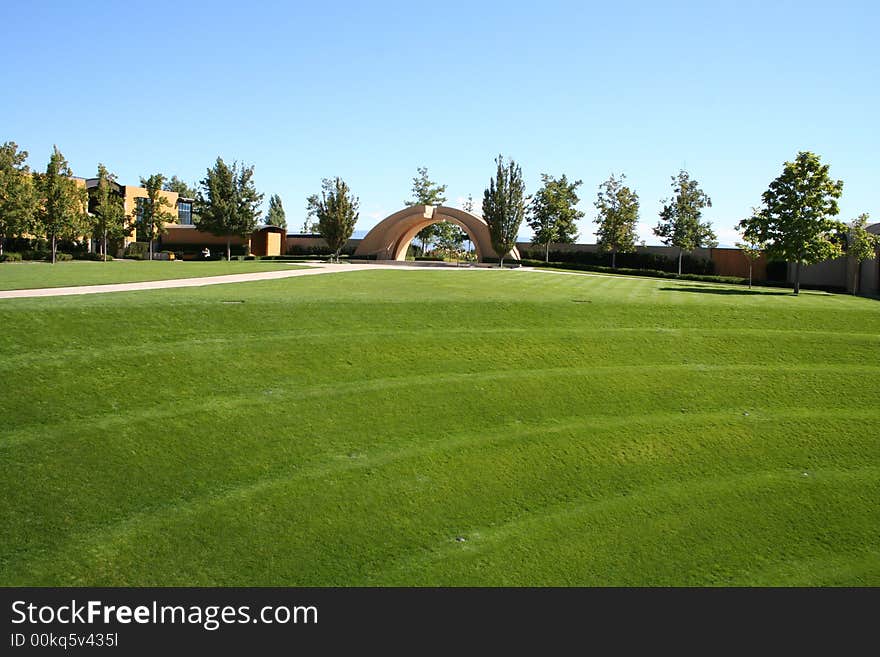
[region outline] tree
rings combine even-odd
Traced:
[[[269,202],[269,209],[265,221],[266,225],[277,226],[286,229],[287,227],[285,212],[280,198],[277,194],[271,196]]]
[[[863,213],[852,222],[848,232],[847,253],[854,261],[853,285],[852,294],[856,294],[858,290],[858,284],[862,261],[872,259],[876,256],[877,249],[880,245],[880,237],[865,230],[869,217],[868,213]]]
[[[170,179],[164,179],[163,188],[166,191],[176,192],[181,197],[191,199],[195,199],[198,191],[193,187],[191,187],[177,176],[173,175]]]
[[[457,225],[444,221],[434,224],[438,227],[436,243],[439,249],[448,257],[456,256],[461,250],[462,245],[467,235]]]
[[[311,195],[307,201],[309,215],[317,220],[318,230],[333,252],[333,258],[338,262],[340,252],[352,235],[359,216],[359,200],[354,196],[346,183],[338,177],[331,179],[323,179],[321,195]]]
[[[842,194],[843,182],[829,177],[829,166],[821,164],[819,156],[811,152],[801,150],[793,162],[785,162],[781,175],[774,180],[762,196],[763,206],[749,218],[740,221],[737,227],[748,241],[765,244],[768,255],[796,263],[794,293],[799,295],[801,265],[815,263],[841,255],[846,227],[841,223],[832,219],[839,211],[837,200]]]
[[[598,211],[595,223],[599,226],[596,232],[599,251],[612,254],[612,268],[616,268],[616,253],[633,253],[636,249],[637,231],[640,203],[638,194],[624,184],[625,178],[624,173],[618,178],[611,174],[610,178],[600,185],[594,205]]]
[[[470,214],[474,214],[475,210],[474,200],[471,193],[467,197],[462,204],[462,209]],[[470,260],[471,242],[471,237],[469,233],[463,230],[463,235],[462,242],[467,242],[467,251],[468,257]]]
[[[506,254],[515,248],[519,230],[525,215],[524,185],[520,166],[512,160],[505,166],[503,155],[496,157],[496,178],[490,178],[490,186],[485,190],[482,207],[484,219],[488,225],[492,246],[499,255],[501,268]]]
[[[576,191],[583,181],[570,182],[564,174],[558,180],[547,174],[541,174],[543,185],[534,196],[530,204],[528,224],[533,230],[532,244],[543,244],[545,248],[545,262],[549,261],[549,246],[550,242],[574,243],[578,232],[576,222],[584,216],[583,212],[576,209],[579,198]]]
[[[254,166],[247,167],[236,162],[230,168],[219,156],[213,167],[207,169],[206,177],[199,182],[201,187],[195,199],[199,214],[198,228],[226,238],[226,248],[227,260],[231,260],[231,238],[235,236],[245,238],[253,232],[258,222],[259,207],[264,195],[257,192],[253,179]]]
[[[26,162],[28,155],[27,151],[19,151],[16,143],[9,141],[0,146],[0,255],[2,255],[4,243],[7,238],[17,236],[30,231],[33,227],[34,214],[37,209],[37,199],[34,186],[34,181]]]
[[[38,176],[37,183],[39,202],[36,225],[51,243],[51,262],[55,264],[57,253],[57,241],[67,239],[72,240],[81,237],[87,229],[87,192],[85,188],[77,186],[68,163],[55,145],[45,173]]]
[[[126,223],[123,200],[116,192],[113,187],[117,177],[108,171],[104,165],[99,163],[98,168],[98,183],[95,192],[95,203],[92,221],[93,234],[101,243],[101,256],[106,262],[108,240],[113,239],[120,239],[131,232]]]
[[[154,246],[154,240],[166,233],[166,222],[173,222],[175,218],[173,214],[167,210],[171,205],[167,198],[161,194],[163,190],[164,177],[160,172],[145,178],[141,177],[140,182],[147,192],[147,197],[139,199],[138,220],[148,239],[149,245],[149,259],[153,260]]]
[[[717,245],[716,237],[710,223],[701,223],[702,210],[706,207],[711,207],[711,200],[700,188],[697,181],[691,179],[687,171],[681,170],[678,175],[671,178],[674,194],[673,198],[661,202],[665,205],[660,214],[660,221],[653,231],[665,245],[679,248],[678,273],[682,274],[682,256],[685,251],[689,252],[703,246],[713,247]]]
[[[428,171],[426,167],[417,167],[418,175],[413,178],[412,193],[412,199],[403,202],[407,207],[418,205],[440,206],[446,202],[445,192],[447,185],[439,185],[428,177]],[[418,232],[416,237],[422,244],[422,251],[425,252],[427,244],[440,235],[438,224],[430,224]]]
[[[740,249],[748,261],[749,271],[749,289],[752,289],[752,275],[754,263],[763,255],[764,249],[764,245],[750,240],[746,237],[744,237],[743,242],[736,242],[736,247]]]

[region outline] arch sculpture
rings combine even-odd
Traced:
[[[417,205],[405,208],[390,215],[376,225],[362,240],[355,251],[353,257],[367,257],[379,260],[405,260],[407,248],[418,232],[430,224],[447,221],[457,225],[467,232],[475,248],[478,260],[482,262],[486,258],[499,258],[492,246],[488,226],[483,219],[463,210],[442,206]],[[520,259],[518,250],[514,247],[504,258]]]

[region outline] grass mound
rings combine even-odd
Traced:
[[[845,585],[880,584],[880,414],[876,383],[880,374],[880,303],[866,299],[807,292],[796,298],[784,292],[658,280],[489,270],[413,271],[381,270],[189,289],[0,302],[0,401],[4,410],[1,432],[0,585]]]

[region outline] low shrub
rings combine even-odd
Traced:
[[[4,252],[0,257],[0,262],[21,262],[23,258],[21,253],[13,252]]]
[[[55,262],[73,261],[73,255],[69,253],[61,252],[56,252],[55,258]],[[51,252],[45,256],[45,260],[51,262],[52,258]]]
[[[539,262],[537,261],[529,261],[524,259],[518,260],[511,258],[504,258],[504,266],[512,266],[510,267],[525,265],[529,262]],[[486,257],[482,259],[482,263],[493,264],[498,264],[500,261],[500,259],[496,257]],[[542,266],[540,265],[534,265],[527,265],[530,266]]]
[[[104,261],[104,257],[103,257],[98,253],[82,252],[73,254],[74,259],[78,260],[99,261]],[[112,261],[113,257],[108,254],[106,257],[106,261]]]
[[[149,244],[145,242],[132,242],[125,247],[125,257],[130,259],[141,260],[148,258],[149,254]]]
[[[678,258],[651,253],[635,253],[617,253],[616,262],[618,268],[639,269],[676,273],[678,269]],[[611,262],[611,254],[592,251],[572,251],[560,249],[549,251],[549,261],[553,263],[577,264],[606,267],[610,268]],[[694,257],[689,254],[684,254],[682,258],[682,272],[688,274],[713,275],[715,271],[715,264],[710,260]],[[525,246],[519,245],[520,256],[525,260],[544,261],[544,251],[542,247],[531,245]]]
[[[49,252],[45,250],[39,249],[35,249],[33,250],[26,250],[21,253],[23,259],[37,261],[46,260],[47,256],[51,257]]]

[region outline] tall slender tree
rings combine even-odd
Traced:
[[[489,187],[485,190],[482,207],[484,219],[488,225],[492,246],[498,254],[502,268],[505,255],[515,248],[519,230],[524,219],[525,209],[524,185],[520,166],[512,159],[505,165],[503,155],[496,157],[496,176],[490,179]]]
[[[711,199],[699,186],[698,182],[685,170],[681,170],[678,175],[672,177],[673,197],[663,201],[664,206],[660,214],[660,221],[653,231],[665,245],[676,247],[678,251],[678,273],[682,274],[682,257],[684,252],[690,252],[699,247],[713,247],[717,245],[717,240],[709,222],[704,223],[700,221],[703,209],[711,206]]]
[[[254,166],[239,165],[236,161],[230,168],[219,156],[213,167],[208,169],[205,177],[200,183],[201,188],[198,193],[196,200],[199,216],[198,228],[226,238],[226,248],[227,260],[231,260],[231,237],[246,238],[253,233],[258,221],[260,204],[263,198],[256,190],[253,178]]]
[[[474,214],[475,210],[475,206],[472,194],[468,194],[467,198],[462,203],[462,209],[470,214]],[[466,241],[467,245],[466,251],[470,259],[471,245],[472,244],[470,233],[463,231],[463,242]]]
[[[37,184],[39,199],[39,207],[36,217],[36,225],[49,241],[51,246],[51,263],[55,263],[57,259],[57,244],[59,240],[72,240],[80,238],[88,230],[87,217],[87,192],[85,187],[79,187],[74,180],[68,163],[59,149],[55,145],[45,172],[38,177]]]
[[[821,163],[819,156],[809,151],[800,151],[794,161],[784,163],[783,171],[762,195],[762,206],[750,217],[739,222],[738,228],[749,241],[765,244],[767,255],[795,263],[794,295],[799,294],[801,269],[802,264],[812,264],[841,255],[847,227],[832,218],[839,213],[838,200],[842,193],[843,184],[841,180],[832,180],[829,174],[829,165]]]
[[[137,219],[149,242],[149,259],[153,260],[154,250],[154,241],[167,232],[166,223],[173,222],[175,217],[167,208],[171,207],[169,200],[161,194],[163,190],[164,176],[160,173],[156,173],[146,178],[140,177],[141,184],[147,192],[147,196],[139,200],[138,213]]]
[[[547,174],[541,174],[543,186],[534,194],[528,209],[528,223],[533,231],[532,244],[543,244],[545,248],[545,262],[549,261],[549,246],[551,242],[562,243],[574,243],[578,233],[577,223],[585,214],[576,207],[579,200],[577,189],[583,182],[579,180],[570,183],[564,173],[559,180]]]
[[[346,183],[340,177],[323,179],[321,194],[308,197],[307,201],[308,213],[310,217],[314,217],[317,222],[319,232],[325,240],[333,253],[331,258],[338,262],[340,252],[352,235],[359,216],[359,199],[354,196]]]
[[[748,237],[744,237],[742,242],[736,242],[736,247],[740,249],[748,262],[749,272],[749,289],[752,289],[753,281],[753,267],[755,262],[762,257],[764,250],[764,245],[750,240]]]
[[[15,142],[7,141],[0,148],[0,255],[3,254],[4,243],[7,238],[19,236],[33,229],[34,215],[37,209],[37,197],[34,185],[34,180],[27,163],[28,151],[19,150]]]
[[[447,185],[440,185],[436,182],[431,180],[426,167],[417,167],[417,176],[413,177],[412,194],[412,199],[403,202],[408,206],[421,205],[438,206],[443,205],[447,200],[445,194]],[[422,252],[426,252],[427,244],[439,236],[439,228],[437,223],[427,226],[418,232],[415,237],[422,245]]]
[[[856,218],[850,225],[847,237],[847,254],[854,260],[852,294],[855,295],[858,291],[858,285],[862,262],[876,257],[878,247],[880,247],[880,237],[868,232],[866,228],[869,216],[866,212]]]
[[[285,213],[280,196],[276,194],[271,196],[269,202],[269,209],[265,221],[266,225],[280,227],[286,230],[287,226]]]
[[[98,168],[98,183],[95,192],[95,204],[91,222],[93,234],[100,243],[102,260],[107,261],[108,241],[120,239],[130,233],[125,214],[123,200],[114,188],[116,180],[115,174],[110,173],[104,165],[99,163]]]
[[[640,202],[637,193],[624,184],[625,175],[621,174],[619,178],[613,174],[601,184],[594,205],[598,211],[595,222],[598,226],[596,233],[599,251],[604,252],[611,252],[612,268],[616,268],[616,253],[631,253],[636,250],[637,230]]]

